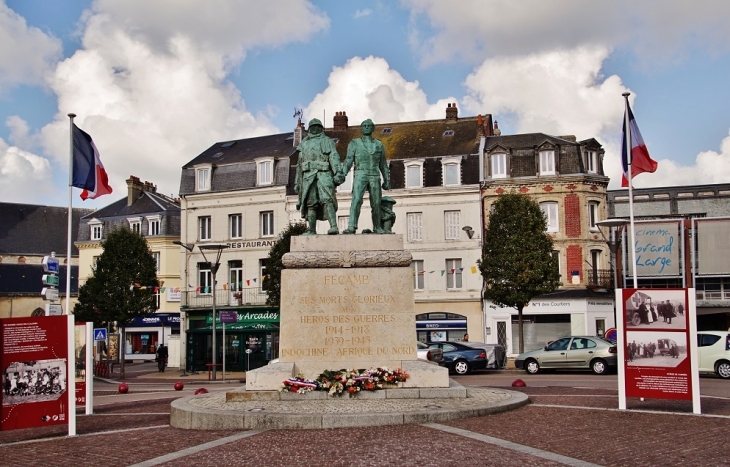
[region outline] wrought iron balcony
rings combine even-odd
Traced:
[[[237,291],[233,291],[226,289],[219,289],[215,290],[216,308],[222,308],[235,307],[249,305],[265,305],[267,296],[260,286],[255,288],[247,288]],[[193,291],[183,291],[181,298],[181,308],[191,309],[194,308],[212,308],[213,300],[213,296],[211,292]]]
[[[605,289],[610,290],[614,289],[614,274],[613,270],[609,269],[600,269],[596,270],[589,270],[587,275],[588,283],[588,288],[595,289]]]

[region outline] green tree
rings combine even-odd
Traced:
[[[290,251],[290,245],[291,237],[303,234],[307,229],[306,223],[295,223],[287,226],[280,234],[270,249],[266,266],[266,274],[262,284],[262,288],[267,294],[267,305],[279,307],[281,296],[281,272],[284,267],[282,263],[283,256]]]
[[[500,195],[493,205],[484,236],[482,256],[479,267],[485,282],[484,296],[500,307],[511,307],[518,311],[519,353],[524,352],[523,326],[522,312],[525,306],[534,297],[554,291],[560,285],[560,278],[557,261],[552,255],[553,247],[552,239],[546,232],[546,219],[537,202],[527,195],[514,192]]]
[[[74,314],[77,321],[89,321],[99,325],[108,325],[116,322],[122,331],[121,377],[124,378],[124,328],[127,322],[137,317],[147,316],[156,310],[155,290],[159,285],[156,275],[156,262],[144,238],[126,228],[112,230],[102,243],[103,251],[93,268],[93,273],[79,289],[78,301],[74,308]]]

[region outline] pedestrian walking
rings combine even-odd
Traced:
[[[168,351],[167,347],[162,343],[158,348],[157,353],[157,357],[156,359],[158,363],[158,368],[159,372],[164,372],[167,360],[168,355]]]

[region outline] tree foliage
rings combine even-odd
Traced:
[[[552,255],[553,245],[552,239],[546,232],[546,219],[537,202],[527,195],[518,193],[508,193],[499,196],[493,205],[484,237],[482,257],[478,264],[484,280],[485,291],[484,295],[498,306],[515,308],[518,312],[519,324],[519,352],[524,352],[522,322],[522,311],[525,305],[536,296],[552,292],[560,285],[560,278],[558,264]]]
[[[79,290],[78,302],[75,306],[74,311],[77,321],[92,321],[96,324],[104,325],[116,322],[123,327],[126,322],[137,317],[148,315],[156,310],[155,289],[159,285],[156,275],[156,262],[144,238],[126,228],[119,228],[111,232],[102,244],[103,250],[93,269],[93,274]]]
[[[267,294],[267,305],[274,306],[279,306],[281,297],[281,272],[284,267],[282,261],[283,256],[290,251],[291,237],[303,234],[307,228],[305,223],[295,223],[287,226],[279,235],[277,239],[272,246],[269,252],[266,268],[266,274],[262,284],[262,288]]]

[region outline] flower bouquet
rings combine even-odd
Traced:
[[[330,396],[340,396],[345,393],[352,397],[356,396],[359,391],[373,391],[382,389],[388,385],[394,385],[406,381],[409,375],[400,369],[390,370],[386,368],[377,368],[369,370],[359,369],[326,370],[315,380],[306,380],[301,372],[296,378],[291,378],[284,381],[282,391],[304,393],[316,390],[327,391]]]

